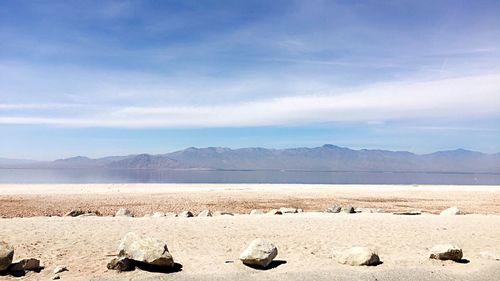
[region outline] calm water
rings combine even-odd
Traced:
[[[500,174],[432,173],[397,173],[375,172],[339,172],[275,171],[177,171],[155,170],[126,170],[94,169],[90,170],[84,169],[0,169],[0,183],[298,183],[321,184],[437,184],[496,185],[500,184]]]

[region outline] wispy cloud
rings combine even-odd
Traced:
[[[39,105],[25,105],[1,104],[0,108],[12,109],[0,116],[0,124],[38,124],[71,127],[109,127],[132,128],[143,127],[176,128],[231,127],[284,125],[298,125],[333,122],[364,122],[402,120],[420,120],[443,119],[452,120],[490,118],[500,117],[500,75],[486,75],[421,82],[396,82],[379,84],[329,95],[325,94],[300,95],[258,99],[246,102],[207,103],[199,105],[181,104],[157,105],[153,103],[143,106],[126,105],[122,106],[110,106],[103,108],[97,104],[80,105],[77,111],[71,114],[66,111],[58,116],[58,110],[68,105],[54,104],[46,104],[41,107],[52,109],[49,117],[23,113]]]

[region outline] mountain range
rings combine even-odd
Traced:
[[[84,168],[117,169],[164,169],[168,170],[185,169],[216,170],[296,170],[319,171],[361,171],[394,172],[445,172],[500,173],[500,153],[488,154],[461,149],[424,154],[416,154],[405,151],[371,150],[365,149],[358,150],[327,144],[320,147],[308,148],[271,149],[261,148],[247,148],[233,149],[222,147],[197,148],[193,147],[170,153],[154,155],[144,154],[121,156],[113,156],[94,159],[81,156],[42,162],[0,158],[0,168]]]

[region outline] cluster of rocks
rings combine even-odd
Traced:
[[[385,210],[374,208],[360,208],[362,207],[355,208],[351,205],[341,205],[333,203],[334,204],[330,204],[325,208],[324,212],[329,213],[345,213],[349,214],[360,213],[383,213],[384,211]]]
[[[40,260],[33,258],[22,259],[22,260],[13,263],[14,253],[14,247],[11,245],[3,241],[0,241],[0,272],[6,272],[14,276],[21,276],[25,275],[27,271],[33,271],[38,272],[42,270],[43,268],[40,263]]]

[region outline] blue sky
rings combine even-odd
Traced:
[[[0,9],[0,157],[50,159],[79,155],[97,156],[139,153],[163,153],[191,146],[223,146],[234,147],[260,146],[277,148],[303,146],[317,146],[328,143],[357,148],[379,148],[423,153],[459,147],[487,152],[500,152],[500,1],[1,1]]]

